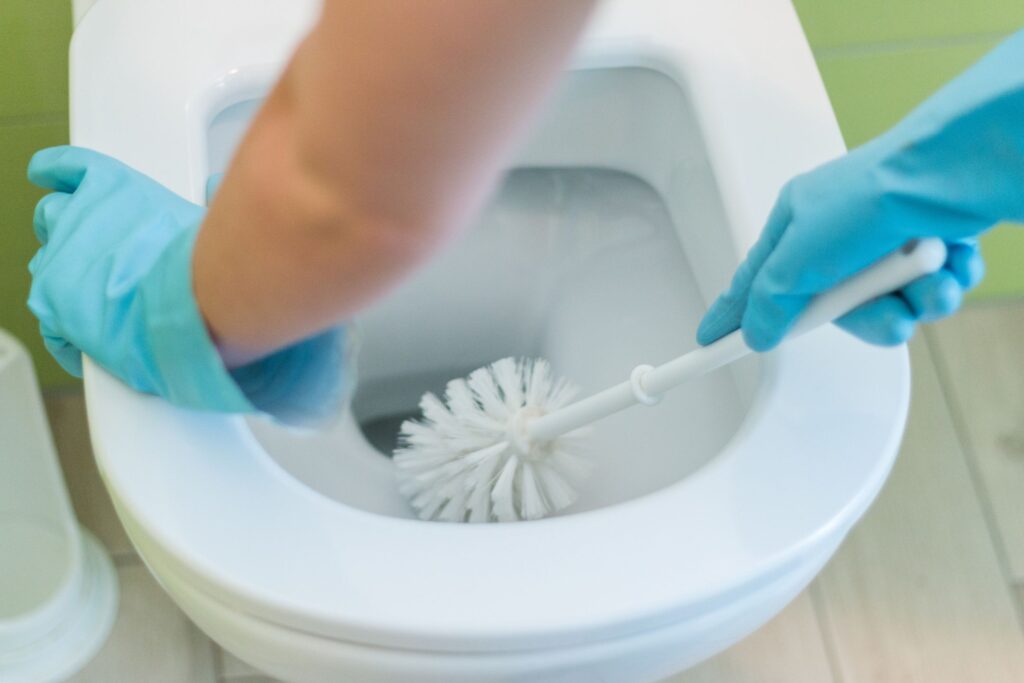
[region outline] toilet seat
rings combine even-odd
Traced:
[[[718,456],[694,474],[653,493],[603,509],[521,524],[476,526],[437,524],[377,515],[342,505],[301,484],[266,454],[243,419],[181,410],[128,389],[86,358],[85,383],[92,437],[101,473],[122,519],[153,572],[212,598],[227,609],[283,627],[352,643],[430,651],[489,652],[550,648],[636,633],[708,614],[783,577],[792,566],[827,556],[875,496],[893,463],[909,400],[909,368],[905,350],[871,348],[834,329],[820,329],[765,357],[759,392],[741,428]],[[206,115],[213,99],[258,97],[316,11],[314,1],[220,0],[216,3],[107,0],[94,6],[75,35],[71,51],[88,46],[96,78],[72,74],[72,142],[109,152],[193,199],[205,196],[204,140],[150,125],[163,112],[184,106],[186,116]],[[592,33],[596,52],[609,56],[638,35],[643,47],[672,49],[675,66],[694,67],[686,86],[702,89],[693,106],[716,156],[708,162],[728,199],[728,225],[736,251],[750,246],[778,186],[797,169],[821,161],[822,150],[842,150],[826,101],[803,95],[807,76],[802,53],[772,55],[797,65],[790,71],[768,63],[776,87],[797,92],[798,110],[728,82],[738,72],[767,80],[755,49],[750,55],[713,36],[729,35],[742,46],[775,29],[788,36],[796,20],[768,7],[763,21],[733,22],[736,7],[704,3],[711,18],[735,29],[692,33],[692,50],[677,48],[672,35],[659,34],[665,14],[693,11],[675,0],[647,0],[649,14],[632,1],[608,4],[612,15]],[[138,110],[118,115],[139,125],[110,125],[111,98],[141,73],[160,82],[161,88],[131,102]],[[783,160],[765,142],[781,119],[789,129],[806,114],[800,141]],[[651,184],[664,192],[697,176],[668,165],[652,169]],[[183,58],[158,40],[193,41],[208,48],[189,62]],[[100,33],[96,27],[155,24],[162,30],[155,36],[122,31]],[[124,58],[123,51],[148,61],[144,68]],[[743,3],[742,12],[758,14],[761,3]],[[701,279],[713,291],[714,272]]]
[[[527,523],[498,525],[450,525],[381,516],[346,507],[301,485],[265,453],[243,420],[176,409],[153,397],[140,397],[90,362],[86,371],[86,395],[104,399],[88,404],[100,470],[122,516],[156,542],[163,563],[194,586],[238,610],[303,631],[343,640],[407,648],[471,651],[537,648],[617,636],[700,614],[759,581],[766,581],[857,518],[875,496],[891,466],[900,429],[909,400],[909,375],[905,349],[874,349],[829,328],[797,340],[772,356],[762,388],[742,428],[723,453],[694,475],[652,494],[607,508]],[[868,389],[859,380],[866,374],[880,380]]]

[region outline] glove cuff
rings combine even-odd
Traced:
[[[149,343],[162,386],[157,392],[173,403],[184,407],[223,412],[254,412],[255,408],[231,377],[207,331],[196,302],[191,283],[191,255],[198,231],[198,226],[184,230],[167,245],[153,274],[141,284]]]
[[[290,426],[310,427],[327,425],[341,414],[350,396],[350,387],[355,385],[353,364],[354,342],[352,330],[338,326],[295,344],[250,364],[230,370],[230,373],[244,394],[257,409]]]
[[[158,392],[173,403],[186,407],[233,413],[264,412],[281,422],[292,425],[314,425],[328,421],[340,414],[348,395],[347,386],[351,386],[351,341],[344,327],[335,327],[242,367],[228,371],[208,333],[194,296],[191,274],[192,253],[198,229],[184,231],[169,244],[162,255],[160,267],[144,285],[145,316],[154,361],[163,385]]]

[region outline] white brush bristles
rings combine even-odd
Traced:
[[[400,489],[422,519],[456,522],[504,522],[543,518],[569,505],[577,498],[575,487],[590,473],[590,464],[576,453],[576,442],[582,434],[582,429],[550,441],[534,442],[527,437],[525,426],[529,420],[568,404],[576,390],[565,380],[553,381],[549,364],[543,360],[505,358],[448,384],[443,401],[430,392],[421,398],[422,420],[403,422],[394,458]]]

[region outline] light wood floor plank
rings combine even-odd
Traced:
[[[962,683],[966,682],[1009,683],[1024,681],[1024,636],[1019,629],[1013,593],[1006,583],[926,345],[919,340],[913,345],[914,391],[910,420],[902,452],[891,478],[881,496],[818,580],[824,624],[833,647],[843,683]]]
[[[818,622],[809,595],[805,592],[768,624],[735,646],[691,670],[668,679],[663,683],[828,683],[833,681]]]
[[[957,417],[991,509],[1011,578],[1024,582],[1024,305],[972,308],[933,327],[930,333],[940,371],[945,377],[952,410]]]
[[[143,566],[137,564],[118,568],[120,599],[117,618],[109,638],[94,658],[81,670],[69,679],[69,683],[216,683],[214,644],[193,625],[175,605]]]

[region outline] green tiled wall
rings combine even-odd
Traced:
[[[890,127],[921,101],[986,53],[999,42],[995,39],[984,39],[967,44],[944,47],[920,47],[912,49],[875,51],[836,55],[822,49],[817,56],[817,62],[848,146],[855,147]]]
[[[795,4],[814,50],[847,143],[851,148],[886,129],[930,93],[972,63],[1002,37],[1024,25],[1024,1],[1007,0],[796,0]],[[0,324],[23,340],[32,350],[42,382],[50,386],[71,381],[45,352],[38,340],[35,321],[24,306],[30,282],[25,266],[36,247],[30,227],[33,205],[41,194],[24,179],[25,164],[35,149],[67,141],[67,50],[72,14],[69,0],[0,0],[0,246]],[[999,228],[983,240],[990,273],[975,296],[1024,295],[1024,228]]]
[[[795,0],[795,5],[814,51],[827,89],[848,146],[852,148],[887,129],[940,86],[964,70],[1007,35],[1024,26],[1024,3],[1019,0],[980,0],[974,3],[962,0]],[[989,272],[981,286],[970,295],[974,299],[1024,295],[1024,228],[1006,225],[998,227],[981,240]]]
[[[793,0],[805,30],[815,48],[833,48],[845,46],[878,46],[913,43],[930,40],[975,38],[987,34],[1001,35],[1024,24],[1024,5],[1018,0]]]
[[[28,158],[39,148],[67,142],[67,48],[72,28],[71,9],[69,0],[0,0],[0,326],[12,332],[30,348],[42,383],[49,386],[73,381],[49,356],[42,347],[35,320],[25,306],[30,281],[26,267],[37,246],[31,227],[33,208],[42,192],[27,182],[25,175]]]
[[[51,114],[67,110],[66,50],[71,28],[70,3],[66,0],[0,0],[0,75],[0,119],[27,118],[41,114]]]

